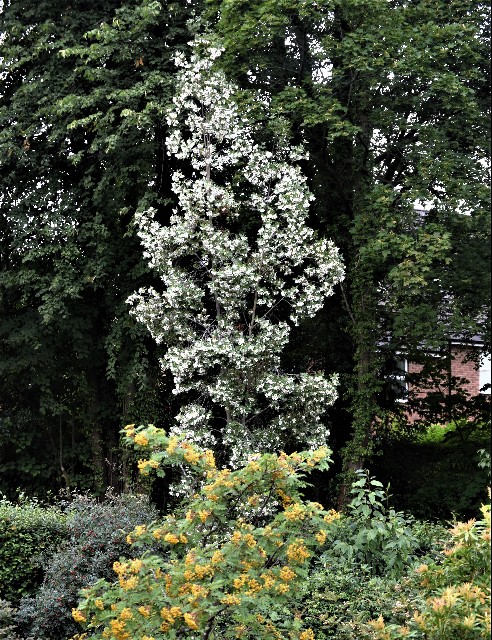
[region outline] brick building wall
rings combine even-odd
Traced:
[[[476,350],[474,347],[459,345],[451,345],[451,377],[466,380],[458,386],[471,396],[476,396],[480,394],[481,383],[480,378],[480,373],[476,362],[471,358]],[[449,387],[449,373],[446,369],[441,370],[443,375],[437,386],[429,386],[425,385],[425,388],[421,389],[408,385],[408,390],[418,398],[424,398],[427,394],[436,392],[445,397],[453,393],[453,389]],[[412,374],[420,373],[422,369],[422,365],[411,362],[407,362],[407,373]],[[418,414],[408,412],[408,420],[412,422],[419,418]]]

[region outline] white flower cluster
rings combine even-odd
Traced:
[[[333,242],[318,238],[306,224],[311,199],[304,175],[292,162],[303,154],[279,140],[273,150],[267,150],[254,142],[253,127],[234,101],[235,88],[213,64],[222,49],[202,39],[196,41],[190,62],[180,54],[176,61],[180,68],[174,105],[167,117],[169,128],[167,147],[169,154],[190,165],[193,177],[187,180],[181,171],[175,171],[172,182],[178,205],[167,227],[157,225],[152,209],[137,216],[139,234],[150,265],[162,277],[163,292],[143,288],[130,298],[133,313],[148,327],[155,339],[169,347],[162,364],[173,373],[176,394],[192,391],[197,401],[182,408],[177,417],[176,430],[189,433],[190,438],[205,440],[211,415],[222,417],[220,441],[234,466],[253,452],[280,449],[288,439],[314,448],[325,443],[327,434],[320,417],[336,397],[336,378],[326,379],[320,375],[289,375],[280,373],[280,355],[288,341],[291,324],[315,315],[343,276],[343,266]],[[235,231],[245,217],[257,225],[246,234]],[[211,434],[208,446],[215,443]]]

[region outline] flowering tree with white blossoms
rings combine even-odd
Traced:
[[[180,68],[173,108],[168,114],[167,151],[185,171],[175,170],[171,179],[178,204],[167,227],[156,223],[153,209],[137,215],[139,234],[151,267],[158,273],[164,285],[163,290],[141,289],[129,299],[134,315],[147,326],[156,341],[168,347],[161,365],[173,373],[175,394],[186,393],[187,402],[181,407],[171,432],[187,434],[191,441],[223,451],[230,465],[236,466],[249,454],[261,451],[276,451],[290,441],[314,449],[326,443],[327,431],[320,417],[336,397],[336,375],[328,379],[321,374],[290,374],[281,371],[280,356],[288,341],[292,325],[315,315],[343,276],[343,268],[336,247],[327,239],[318,239],[306,223],[312,197],[297,162],[303,151],[277,139],[270,150],[254,142],[254,125],[239,109],[233,95],[237,90],[215,66],[222,49],[203,39],[196,39],[190,61],[180,54],[175,61]]]

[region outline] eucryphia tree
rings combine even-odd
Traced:
[[[328,431],[320,419],[326,407],[336,399],[336,375],[326,379],[321,373],[294,373],[281,371],[281,354],[288,341],[292,325],[316,314],[344,274],[336,247],[327,239],[318,239],[306,223],[312,197],[298,163],[302,158],[302,149],[292,147],[280,136],[267,147],[255,142],[253,119],[240,111],[235,100],[235,88],[215,66],[222,50],[206,39],[197,39],[189,62],[180,54],[174,107],[167,115],[168,130],[167,149],[177,167],[171,180],[178,203],[168,226],[160,226],[151,209],[136,216],[140,235],[150,266],[158,273],[164,285],[161,292],[153,288],[142,289],[130,298],[134,315],[148,327],[155,340],[169,347],[161,365],[172,372],[175,392],[185,398],[171,431],[184,433],[197,443],[219,448],[234,466],[248,453],[265,450],[277,450],[290,442],[314,448],[324,445]]]

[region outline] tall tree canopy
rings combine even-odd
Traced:
[[[147,415],[148,419],[162,419],[165,383],[158,377],[154,343],[129,315],[125,299],[137,287],[146,269],[132,224],[133,214],[140,201],[162,202],[166,197],[168,183],[161,116],[172,95],[172,48],[185,45],[188,35],[184,22],[188,16],[178,8],[162,11],[157,2],[144,2],[122,7],[120,2],[102,0],[98,2],[5,2],[2,13],[3,51],[0,115],[1,198],[0,265],[0,391],[2,474],[23,474],[25,483],[33,487],[49,474],[55,485],[61,474],[69,487],[77,480],[77,474],[92,468],[92,484],[101,487],[118,479],[120,461],[114,457],[121,421]]]
[[[422,359],[422,347],[445,352],[450,335],[489,334],[490,275],[489,270],[489,103],[490,73],[488,68],[490,20],[487,4],[473,0],[462,2],[332,0],[310,3],[292,1],[210,1],[210,17],[225,40],[227,69],[253,97],[268,96],[272,118],[279,114],[290,122],[292,136],[306,139],[310,153],[309,175],[316,198],[313,211],[319,229],[337,240],[347,266],[347,283],[336,305],[330,304],[329,314],[347,327],[345,339],[351,343],[353,358],[347,383],[351,433],[346,450],[346,464],[358,464],[370,451],[375,419],[384,415],[383,373],[386,361],[396,352]],[[328,345],[327,361],[336,361],[337,343]]]
[[[222,0],[166,4],[148,0],[51,3],[7,0],[2,8],[2,87],[0,98],[0,209],[0,440],[4,452],[1,469],[59,474],[62,467],[69,484],[67,437],[79,460],[90,455],[101,484],[107,483],[118,420],[155,418],[166,425],[167,382],[157,374],[157,349],[129,314],[125,299],[141,285],[152,285],[132,222],[136,211],[154,207],[158,223],[168,224],[175,198],[171,188],[172,161],[166,153],[166,111],[174,91],[173,53],[186,50],[195,31],[213,31],[226,47],[220,63],[228,76],[243,89],[238,102],[257,112],[264,124],[259,143],[282,131],[295,144],[304,140],[310,156],[302,165],[315,196],[310,223],[339,246],[347,269],[346,280],[316,318],[301,324],[282,365],[287,372],[307,368],[341,373],[340,399],[331,414],[333,446],[344,451],[345,468],[358,465],[372,450],[376,425],[390,406],[383,374],[396,352],[418,359],[423,346],[444,352],[450,335],[488,334],[489,268],[488,158],[489,154],[489,8],[478,0]]]

